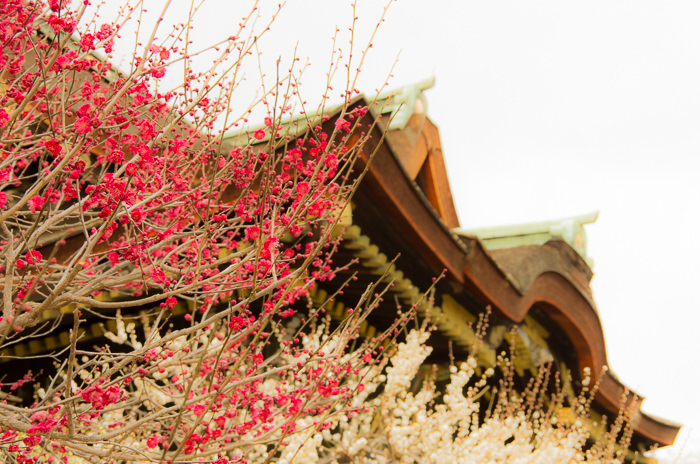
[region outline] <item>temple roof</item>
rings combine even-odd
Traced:
[[[402,125],[392,125],[390,117],[384,112],[367,113],[365,127],[373,127],[372,137],[365,149],[365,163],[374,152],[355,200],[361,206],[353,213],[365,232],[377,242],[378,249],[390,256],[398,250],[401,254],[395,265],[406,273],[408,268],[419,268],[419,273],[432,277],[445,270],[452,297],[476,301],[516,324],[522,324],[535,310],[544,312],[575,352],[579,369],[590,367],[593,382],[601,382],[595,401],[612,414],[624,408],[622,397],[628,389],[609,369],[602,327],[589,285],[592,273],[586,250],[585,232],[582,226],[595,220],[597,213],[540,223],[468,231],[460,229],[449,185],[437,128],[424,113],[415,110]],[[635,424],[635,435],[662,446],[673,444],[680,426],[648,415],[639,410]],[[354,105],[378,105],[374,101],[360,97]],[[412,101],[423,101],[419,92]],[[424,109],[424,105],[413,105],[416,110]]]

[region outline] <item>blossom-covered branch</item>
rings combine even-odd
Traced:
[[[7,459],[25,462],[96,458],[107,461],[225,462],[267,460],[283,452],[286,437],[321,428],[358,407],[351,401],[377,339],[351,345],[366,312],[357,311],[342,322],[329,322],[307,295],[317,282],[333,278],[332,254],[343,233],[338,222],[360,174],[352,170],[365,141],[360,122],[367,109],[351,103],[352,88],[345,91],[342,124],[330,125],[309,116],[300,135],[282,121],[289,118],[299,74],[293,67],[258,98],[269,110],[259,129],[245,128],[249,107],[236,111],[231,102],[240,79],[239,70],[270,23],[255,31],[257,5],[240,23],[238,31],[213,46],[194,52],[188,38],[189,19],[163,33],[160,28],[169,3],[135,50],[130,68],[116,69],[110,63],[115,44],[128,19],[137,20],[144,5],[124,6],[115,22],[102,24],[88,17],[87,2],[73,7],[66,1],[1,0],[0,27],[2,85],[0,97],[0,284],[2,291],[0,346],[7,349],[35,338],[50,337],[64,328],[69,338],[42,359],[57,361],[49,371],[4,379],[0,418],[0,449]],[[192,65],[193,57],[214,52],[210,67],[201,71]],[[167,74],[182,70],[183,81],[165,91]],[[90,342],[84,327],[103,327],[96,341]],[[33,394],[16,394],[30,383],[35,386]],[[357,304],[372,309],[371,300]]]

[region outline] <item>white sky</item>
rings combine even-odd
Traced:
[[[700,325],[700,241],[696,237],[700,228],[700,58],[700,2],[688,0],[587,0],[465,0],[441,1],[400,0],[393,2],[364,69],[359,87],[368,95],[383,83],[400,49],[401,55],[388,86],[394,88],[436,75],[436,86],[427,92],[429,117],[439,126],[454,197],[463,227],[479,227],[559,218],[600,210],[598,222],[587,227],[590,256],[595,260],[593,289],[606,335],[610,365],[623,382],[645,396],[644,411],[696,428],[685,449],[700,447],[700,401],[695,397],[700,380],[700,347],[696,339]],[[302,89],[309,100],[321,93],[335,24],[345,33],[353,16],[347,0],[290,0],[268,38],[261,42],[262,63],[274,63],[279,55],[287,58],[299,40],[299,56],[310,56],[312,64]],[[195,30],[224,35],[243,13],[221,0],[211,0]],[[362,49],[383,5],[377,0],[360,0],[355,47]],[[341,35],[340,43],[346,51],[347,35]],[[678,441],[686,442],[687,429]]]

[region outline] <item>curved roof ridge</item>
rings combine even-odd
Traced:
[[[446,225],[401,164],[396,144],[381,144],[381,127],[375,127],[363,163],[369,160],[369,153],[375,153],[362,184],[377,209],[381,211],[386,221],[391,221],[407,243],[420,255],[427,265],[426,269],[444,270],[455,292],[465,291],[481,304],[491,307],[505,317],[515,322],[521,322],[535,306],[541,307],[571,341],[582,367],[590,367],[594,379],[602,381],[596,399],[609,412],[615,413],[625,407],[621,396],[627,388],[611,373],[602,375],[608,363],[602,327],[588,284],[592,273],[580,253],[560,237],[550,237],[543,243],[533,247],[531,252],[539,253],[545,250],[551,255],[545,266],[534,266],[525,278],[504,262],[508,250],[489,250],[484,241],[475,236],[457,234]],[[679,430],[679,426],[639,412],[634,432],[662,446],[672,445]],[[574,217],[581,226],[595,213],[581,217]],[[513,248],[510,253],[523,251]],[[368,113],[367,117],[377,117]]]
[[[461,228],[455,229],[456,233],[462,235],[474,235],[479,237],[484,243],[488,249],[510,248],[525,245],[541,245],[554,238],[562,239],[567,243],[592,267],[593,261],[587,256],[587,238],[584,225],[593,223],[598,219],[599,211],[559,219],[479,228]]]

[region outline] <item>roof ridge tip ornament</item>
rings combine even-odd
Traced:
[[[600,211],[595,211],[590,213],[559,219],[536,222],[471,229],[465,228],[452,229],[456,234],[477,236],[487,249],[494,249],[509,248],[527,245],[543,245],[551,239],[561,239],[573,248],[585,261],[592,270],[594,262],[587,254],[587,237],[583,225],[596,222]]]
[[[396,89],[388,90],[381,92],[374,97],[374,101],[379,105],[373,105],[378,116],[384,114],[391,113],[390,122],[388,126],[388,130],[400,130],[404,128],[413,114],[427,114],[427,99],[424,94],[424,91],[434,87],[436,79],[434,75],[426,79]]]

